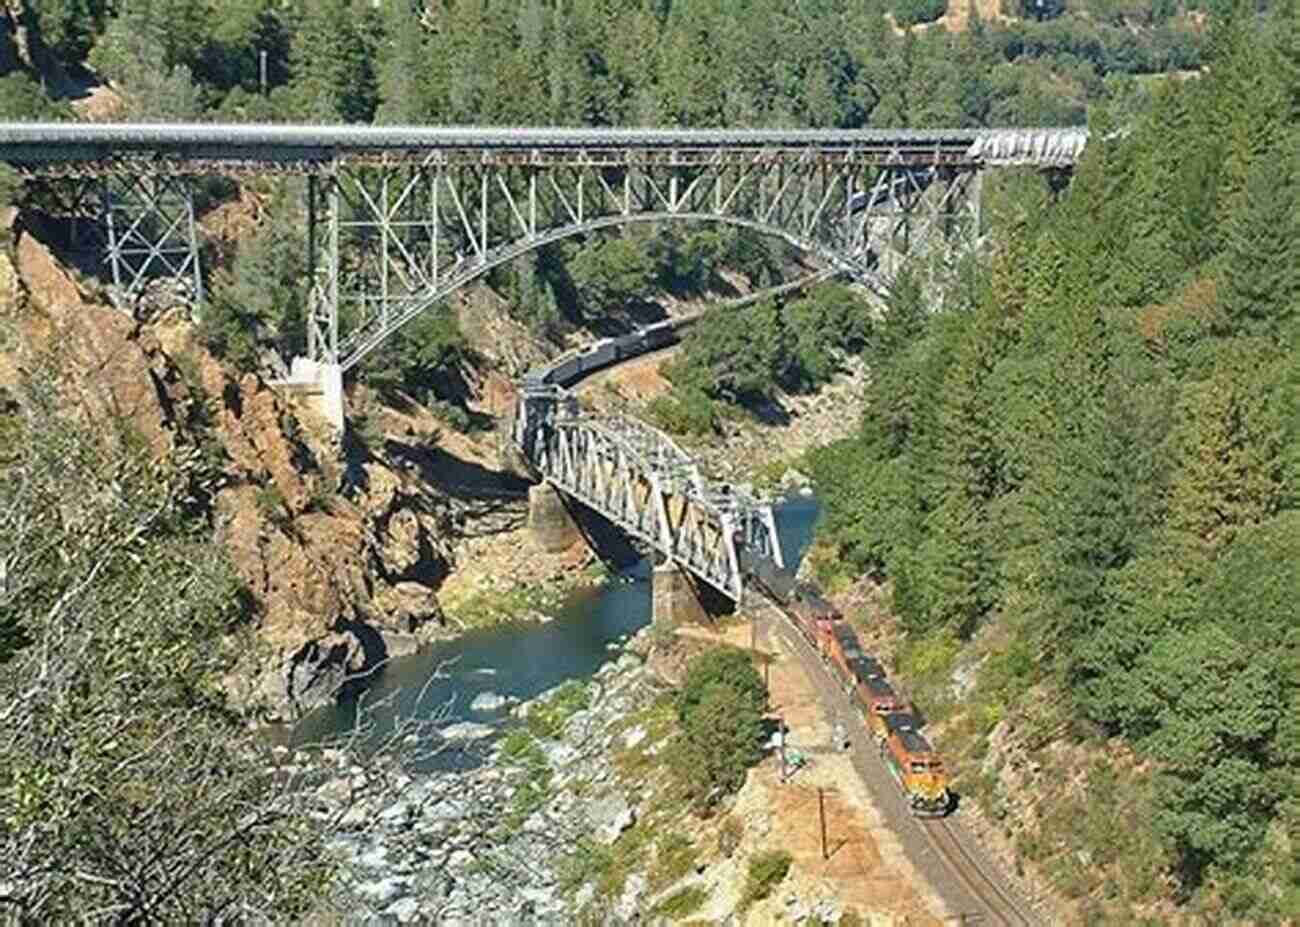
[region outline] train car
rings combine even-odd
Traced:
[[[900,712],[884,716],[886,739],[881,745],[881,754],[887,768],[905,794],[912,814],[921,817],[937,817],[947,813],[951,801],[947,786],[947,777],[941,760],[921,732],[913,714]]]
[[[843,687],[851,693],[855,687],[854,674],[849,662],[850,658],[863,655],[856,634],[848,623],[841,620],[833,624],[828,635],[823,638],[824,644],[823,654],[833,666],[839,676]]]
[[[638,331],[612,339],[616,354],[616,360],[623,360],[638,356],[646,351],[644,344],[644,336],[642,332]]]
[[[581,355],[582,363],[582,370],[584,374],[600,369],[619,359],[614,338],[605,338],[597,341],[585,348]]]
[[[748,546],[740,546],[738,553],[739,565],[742,571],[752,579],[777,601],[785,605],[790,605],[796,586],[795,576],[792,571],[778,567],[770,557],[753,552]]]
[[[897,693],[882,673],[857,682],[856,693],[863,708],[868,728],[874,739],[879,743],[887,740],[887,728],[885,720],[889,716],[908,711],[908,705]]]
[[[546,371],[544,378],[549,384],[562,387],[567,387],[582,375],[582,358],[578,355],[571,355],[553,363]]]
[[[642,348],[646,351],[656,350],[671,344],[677,340],[675,328],[676,324],[673,320],[666,320],[648,326],[641,330],[644,337]]]
[[[823,641],[831,634],[834,624],[841,619],[839,614],[832,605],[819,595],[816,590],[804,583],[796,583],[792,591],[789,605],[791,610],[796,616],[806,637],[812,645],[820,650],[824,649]]]

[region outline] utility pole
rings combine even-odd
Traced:
[[[828,859],[826,826],[824,802],[824,795],[825,789],[822,787],[818,787],[818,799],[821,845],[822,857],[824,861]]]
[[[259,54],[260,64],[260,85],[262,94],[264,97],[268,95],[268,76],[267,72],[268,58],[268,52],[262,49]]]

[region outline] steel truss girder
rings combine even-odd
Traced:
[[[188,175],[112,173],[91,177],[44,177],[32,182],[31,199],[52,216],[69,221],[67,248],[74,254],[94,253],[111,278],[113,299],[122,307],[130,307],[154,278],[167,277],[186,282],[195,304],[202,300],[203,285],[193,179]]]
[[[514,439],[538,474],[563,492],[575,498],[738,603],[744,591],[739,551],[747,547],[783,566],[772,509],[738,488],[706,481],[692,458],[660,431],[632,419],[581,414],[574,400],[559,388],[551,388],[522,395],[516,416]]]
[[[977,165],[878,163],[813,151],[739,153],[723,150],[708,152],[626,152],[621,159],[574,152],[569,159],[510,157],[485,152],[477,161],[458,160],[438,151],[418,163],[397,161],[368,165],[347,160],[308,180],[313,279],[309,319],[309,351],[312,359],[352,368],[407,321],[486,271],[552,241],[630,223],[681,220],[723,222],[778,236],[884,295],[897,268],[921,239],[930,249],[939,238],[945,248],[964,247],[976,238],[969,195]]]

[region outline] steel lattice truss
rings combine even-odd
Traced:
[[[195,301],[203,297],[194,190],[198,177],[273,173],[307,176],[311,274],[308,329],[309,359],[346,369],[358,363],[404,323],[496,265],[558,239],[621,224],[681,219],[731,223],[776,235],[883,294],[901,265],[919,255],[957,253],[978,241],[980,171],[1020,164],[1051,171],[1068,170],[1085,148],[1088,132],[1077,129],[768,130],[303,126],[297,125],[0,123],[0,161],[10,164],[46,194],[50,208],[92,231],[91,245],[111,275],[119,302],[132,302],[156,276],[185,279]]]
[[[627,223],[684,220],[723,222],[775,235],[883,294],[907,255],[934,248],[937,237],[947,252],[971,246],[978,232],[978,173],[975,166],[867,164],[849,155],[834,157],[817,152],[677,152],[665,154],[646,152],[599,156],[576,153],[567,163],[492,158],[469,163],[438,157],[418,165],[350,166],[308,180],[315,271],[310,315],[309,350],[312,359],[351,368],[413,317],[488,270],[547,243]]]
[[[692,458],[661,432],[631,418],[585,415],[563,389],[554,387],[524,393],[515,418],[514,439],[535,471],[557,488],[580,501],[733,600],[740,601],[744,584],[738,552],[745,547],[783,565],[772,508],[739,488],[706,481]]]
[[[101,175],[41,178],[34,182],[31,201],[52,215],[68,221],[68,249],[74,254],[91,257],[95,267],[106,270],[112,280],[112,295],[121,307],[129,307],[152,279],[163,278],[184,283],[192,303],[202,300],[203,286],[193,178],[187,175],[112,172]]]

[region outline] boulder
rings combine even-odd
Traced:
[[[496,729],[489,725],[466,721],[450,724],[440,730],[441,735],[448,740],[474,740],[488,737],[495,733]]]
[[[406,897],[398,900],[384,911],[385,916],[395,919],[400,924],[415,923],[421,916],[419,904],[414,897]]]
[[[621,794],[610,793],[602,797],[588,802],[584,811],[594,839],[601,844],[611,844],[625,831],[635,823],[636,818],[635,811]]]
[[[625,749],[632,749],[644,741],[648,735],[646,728],[639,724],[624,732],[622,736],[622,742]]]
[[[488,713],[497,711],[508,703],[508,699],[504,696],[489,691],[480,693],[472,700],[470,707],[471,711]]]

